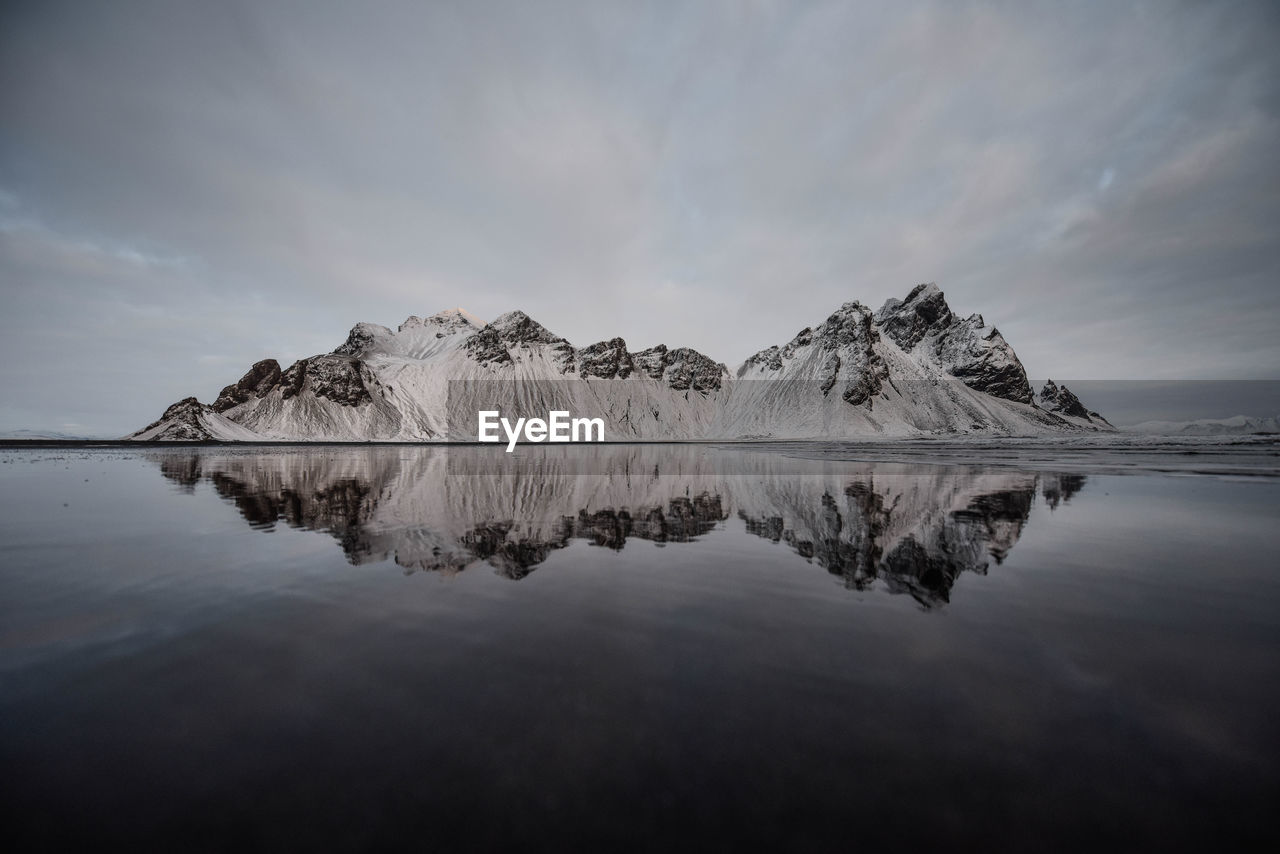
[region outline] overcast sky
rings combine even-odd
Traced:
[[[392,325],[457,304],[486,319],[519,307],[578,346],[621,334],[632,347],[692,346],[730,365],[817,322],[848,299],[875,306],[923,281],[937,281],[958,313],[981,312],[1012,343],[1031,375],[1076,378],[1280,378],[1280,3],[1012,3],[530,2],[356,3],[58,2],[5,3],[0,22],[0,427],[118,435],[153,421],[167,404],[192,393],[207,402],[261,357],[288,362],[336,347],[356,320]]]

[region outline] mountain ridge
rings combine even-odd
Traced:
[[[190,397],[174,405],[157,421],[125,438],[141,440],[474,441],[477,410],[499,408],[528,416],[558,409],[606,420],[606,438],[618,440],[812,439],[967,434],[1015,435],[1114,429],[1104,418],[1050,381],[1037,397],[1011,345],[979,315],[955,316],[936,284],[925,283],[874,311],[856,300],[845,303],[817,326],[804,328],[783,345],[766,346],[733,369],[692,348],[659,345],[632,351],[620,336],[577,347],[518,309],[485,323],[457,307],[422,318],[412,315],[396,328],[358,322],[334,351],[301,359],[284,370],[275,359],[261,359],[208,405]]]

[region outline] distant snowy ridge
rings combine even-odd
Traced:
[[[302,359],[283,371],[274,359],[261,360],[208,405],[189,397],[169,408],[158,421],[125,438],[140,440],[475,441],[476,413],[502,398],[504,410],[531,417],[555,409],[604,420],[607,440],[782,439],[989,435],[1031,435],[1115,429],[1063,387],[1048,382],[1037,398],[1013,349],[980,315],[954,316],[936,285],[924,284],[874,312],[857,301],[846,303],[819,325],[801,330],[788,343],[759,351],[733,370],[690,348],[653,347],[634,351],[619,337],[578,348],[517,310],[486,323],[458,308],[407,320],[396,329],[360,322],[333,352]]]
[[[85,440],[93,437],[88,437],[68,434],[56,431],[41,431],[25,429],[0,432],[0,440],[43,440],[72,441]]]
[[[1123,428],[1125,432],[1164,436],[1205,436],[1271,434],[1280,434],[1280,417],[1252,417],[1239,415],[1225,419],[1202,419],[1190,421],[1149,421]]]

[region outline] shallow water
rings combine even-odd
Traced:
[[[1097,452],[987,454],[981,448],[717,447],[685,445],[499,449],[394,447],[0,450],[0,757],[11,837],[23,848],[126,841],[151,848],[357,849],[401,843],[475,848],[588,846],[716,850],[755,844],[800,850],[925,845],[1074,849],[1086,845],[1217,847],[1274,838],[1270,809],[1280,791],[1280,528],[1280,483],[1265,458],[1234,456],[1226,467],[1189,466],[1182,453],[1145,449],[1139,465]]]

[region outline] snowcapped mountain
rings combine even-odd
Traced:
[[[764,349],[733,370],[692,349],[659,346],[633,351],[620,337],[577,348],[518,310],[485,323],[457,308],[423,318],[411,316],[396,329],[360,322],[335,351],[300,360],[284,371],[274,359],[260,361],[209,406],[189,398],[169,408],[160,420],[126,438],[142,440],[476,441],[477,412],[488,409],[530,417],[556,410],[604,420],[607,440],[664,440],[762,438],[842,438],[966,434],[1020,435],[1114,428],[1063,388],[1047,384],[1038,402],[1010,344],[978,315],[954,316],[936,285],[925,284],[874,312],[857,302],[847,302],[818,326],[802,330],[785,345]]]

